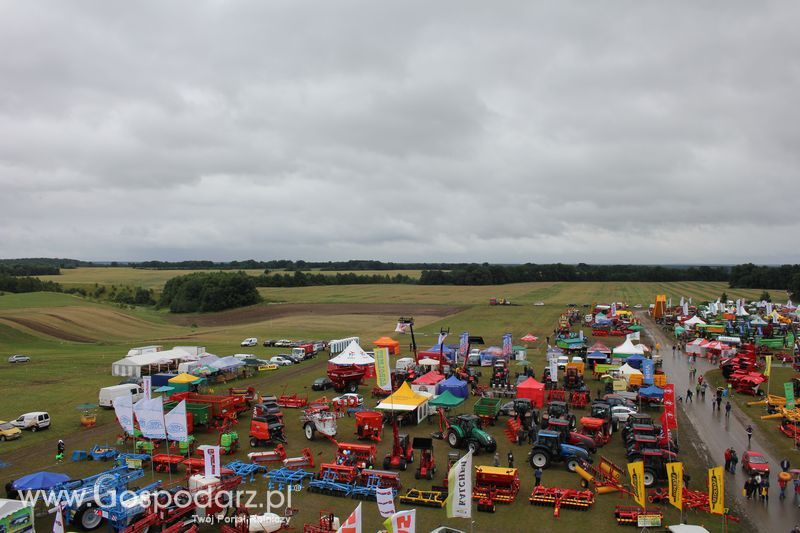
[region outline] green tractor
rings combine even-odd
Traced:
[[[440,420],[440,431],[433,435],[438,438],[444,438],[452,448],[465,449],[472,451],[474,455],[484,450],[489,453],[495,452],[497,448],[497,444],[494,438],[487,432],[482,429],[482,424],[481,420],[478,416],[471,414],[462,414],[455,417],[446,417],[441,409],[439,410]]]

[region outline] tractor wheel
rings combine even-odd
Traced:
[[[431,469],[429,468],[427,472],[426,478],[429,480],[432,480],[435,472],[433,471],[436,469]]]
[[[414,463],[414,454],[413,449],[408,460],[408,463]]]
[[[458,435],[454,430],[450,430],[447,434],[447,440],[449,444],[452,448],[457,448],[461,445],[461,440]]]
[[[572,414],[569,416],[570,430],[575,430],[577,426],[576,416]]]
[[[585,489],[589,487],[589,482],[585,479],[582,478],[580,482],[580,486]]]
[[[415,479],[419,480],[421,478],[420,469],[417,469],[415,472]]]
[[[255,447],[259,446],[259,440],[253,437],[254,438],[251,438],[249,442],[251,447]]]
[[[383,463],[383,469],[385,470],[389,470],[391,465],[391,458],[388,456],[384,458]]]
[[[530,463],[533,468],[538,467],[543,469],[548,467],[550,462],[549,454],[540,450],[538,450],[533,452],[530,458]]]
[[[31,427],[31,432],[35,433],[36,432],[37,432],[39,428],[35,425]]]
[[[480,445],[477,441],[473,440],[468,440],[467,443],[467,450],[472,452],[474,454],[472,455],[477,455],[480,451]]]
[[[346,392],[350,393],[354,393],[356,392],[358,388],[358,383],[354,381],[353,382],[349,382],[346,386]]]
[[[655,472],[651,469],[644,469],[644,474],[643,479],[645,488],[650,488],[655,484],[656,478]]]
[[[407,462],[404,458],[401,457],[399,463],[399,470],[401,471],[405,471],[407,468],[408,463]]]
[[[490,444],[485,447],[486,452],[489,453],[493,453],[496,451],[497,445],[495,441],[492,441]]]
[[[74,517],[74,521],[82,531],[91,531],[99,528],[104,518],[97,512],[97,510],[91,502],[85,504],[79,508]]]
[[[304,426],[304,432],[307,439],[308,440],[314,440],[314,436],[315,430],[314,425],[311,423],[306,423]]]
[[[567,470],[573,473],[576,472],[578,466],[580,466],[580,462],[575,458],[571,458],[567,460],[566,465]]]

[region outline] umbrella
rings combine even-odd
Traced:
[[[605,381],[613,381],[614,378],[611,375],[605,374],[600,377],[600,380]]]
[[[75,409],[83,411],[87,410],[91,410],[96,408],[99,406],[96,404],[89,403],[85,403],[83,404],[79,404]]]
[[[165,393],[174,390],[174,387],[168,386],[160,386],[154,390],[154,392],[163,393]]]
[[[527,360],[520,360],[516,362],[517,367],[518,366],[529,366],[531,363]]]
[[[423,365],[429,365],[433,366],[441,364],[437,360],[430,358],[424,358],[418,362],[418,364]]]
[[[69,476],[64,474],[42,471],[19,478],[12,483],[15,490],[44,490],[49,489],[58,484],[70,480]]]
[[[538,340],[538,337],[535,336],[529,333],[520,339],[521,340],[525,342],[534,342]]]
[[[640,331],[644,329],[641,325],[635,324],[628,327],[628,329],[632,331]]]

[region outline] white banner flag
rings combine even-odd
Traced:
[[[438,337],[438,340],[437,345],[442,346],[444,341],[448,335],[449,334],[445,332],[441,332]]]
[[[626,338],[629,340],[640,340],[640,333],[639,331],[635,331],[637,332],[630,333],[626,335]]]
[[[337,531],[337,533],[362,533],[361,503],[359,503],[355,510],[351,514],[347,519],[341,526]]]
[[[409,327],[407,323],[399,322],[398,322],[396,326],[395,332],[403,334],[407,333],[408,327]]]
[[[65,533],[65,526],[64,522],[63,509],[59,503],[56,513],[52,531],[54,533]],[[33,531],[33,529],[30,530]]]
[[[376,490],[376,500],[380,514],[385,518],[392,516],[396,511],[394,501],[394,490],[390,487],[378,487]]]
[[[204,458],[204,473],[205,477],[212,477],[221,478],[220,450],[220,446],[215,446],[203,445],[198,448],[202,450]]]
[[[617,313],[616,303],[612,303],[610,310],[610,316],[614,317],[618,314]]]
[[[130,435],[134,435],[134,416],[132,395],[125,395],[114,398],[112,402],[118,422],[125,432]]]
[[[689,304],[685,303],[681,305],[683,306],[682,312],[684,316],[688,316],[689,314],[689,310],[688,305]]]
[[[554,358],[549,361],[550,377],[550,381],[553,382],[557,382],[558,380],[557,376],[558,372],[558,367],[557,360]]]
[[[164,418],[162,397],[158,397],[150,400],[143,399],[136,403],[133,408],[142,434],[145,438],[156,439],[166,439],[166,431]]]
[[[384,524],[388,533],[415,533],[416,529],[416,509],[411,509],[413,510],[401,511],[396,513],[385,521]]]
[[[145,376],[141,379],[143,379],[142,384],[144,399],[149,400],[152,398],[152,381],[151,376]]]
[[[448,474],[448,483],[449,493],[446,504],[448,518],[470,518],[472,507],[472,452],[470,451],[452,466]]]
[[[165,422],[168,439],[175,441],[184,442],[188,441],[188,431],[187,418],[186,401],[182,400],[179,404],[175,406],[172,410],[165,415]]]

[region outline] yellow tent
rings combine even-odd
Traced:
[[[168,380],[169,383],[178,384],[187,384],[194,383],[198,381],[204,379],[187,373],[182,373]]]
[[[655,305],[654,305],[652,313],[653,318],[659,318],[663,317],[666,313],[667,309],[666,305],[667,301],[666,295],[662,294],[663,295],[656,295]]]
[[[414,410],[422,404],[426,402],[429,398],[412,390],[408,382],[404,382],[393,394],[383,400],[376,408],[386,410],[409,411]]]

